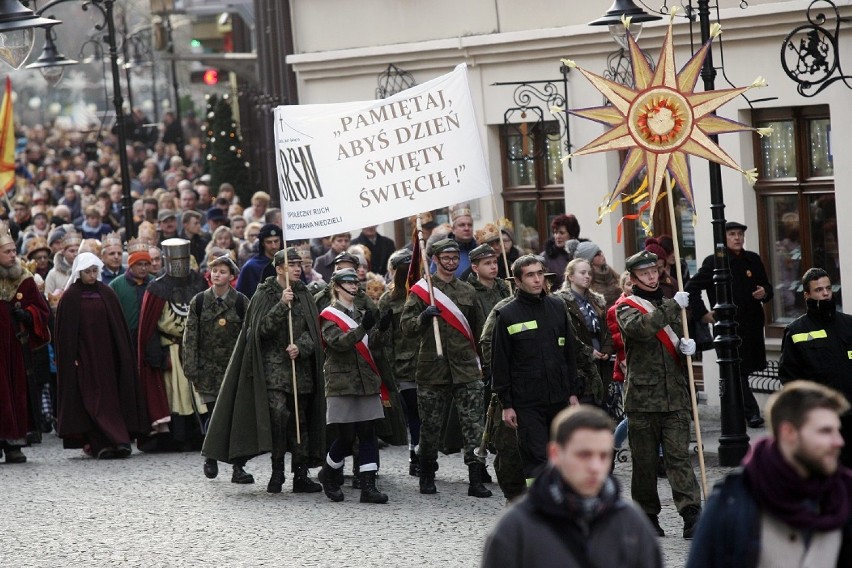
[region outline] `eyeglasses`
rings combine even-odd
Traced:
[[[438,257],[441,262],[450,263],[459,263],[460,261],[460,256],[455,255],[457,256],[440,256]]]

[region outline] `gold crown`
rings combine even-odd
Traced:
[[[120,235],[116,232],[112,232],[105,237],[102,241],[102,248],[106,248],[111,246],[115,246],[122,247],[122,241]]]
[[[500,238],[500,232],[497,226],[492,223],[488,223],[481,228],[474,232],[474,236],[477,243],[481,244],[493,242]]]
[[[25,248],[25,256],[28,258],[33,253],[38,250],[50,250],[47,240],[43,237],[34,237],[28,241],[24,248]]]
[[[502,230],[503,229],[513,230],[513,224],[511,220],[505,217],[498,219],[496,223],[498,227]]]
[[[127,251],[129,255],[135,252],[148,252],[149,246],[148,242],[146,240],[142,239],[131,238],[127,245]]]
[[[454,221],[458,218],[464,216],[472,217],[472,212],[469,205],[465,203],[456,205],[451,209],[451,221],[455,222]]]
[[[12,238],[10,230],[7,224],[0,222],[0,247],[10,244],[15,244],[15,240]]]
[[[79,246],[82,242],[82,238],[81,234],[74,232],[68,232],[62,240],[63,247],[74,246]]]

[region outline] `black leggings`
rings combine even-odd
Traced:
[[[415,447],[419,444],[421,424],[417,400],[417,388],[413,388],[400,391],[400,395],[403,401],[411,440],[411,445]]]
[[[358,462],[359,466],[378,463],[378,450],[374,425],[374,420],[351,423],[337,423],[338,437],[332,444],[329,451],[329,458],[336,463],[340,463],[347,457],[352,455],[352,449],[357,435],[359,442]]]

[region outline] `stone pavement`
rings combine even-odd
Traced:
[[[377,566],[408,566],[477,567],[484,537],[504,508],[500,494],[486,500],[466,497],[467,472],[459,455],[441,456],[437,496],[419,495],[415,478],[407,476],[407,449],[399,447],[382,449],[379,488],[390,495],[389,505],[363,505],[358,502],[359,491],[347,487],[345,502],[332,504],[322,494],[302,495],[290,494],[290,474],[283,494],[271,495],[264,491],[271,467],[266,455],[251,461],[247,467],[257,480],[255,485],[239,486],[230,483],[230,467],[222,463],[218,479],[208,481],[201,472],[202,458],[195,454],[135,454],[126,461],[99,461],[82,456],[79,450],[62,450],[61,442],[51,433],[42,444],[25,450],[30,462],[23,465],[0,464],[0,485],[4,513],[0,519],[0,566]],[[661,540],[667,566],[684,566],[689,544],[681,538],[681,522],[672,505],[671,492],[665,480],[660,480],[659,489],[663,507],[661,522],[668,535]],[[714,465],[715,457],[709,452],[707,457],[710,485],[728,470]],[[617,464],[616,475],[629,495],[629,462]],[[712,430],[712,422],[701,426]]]

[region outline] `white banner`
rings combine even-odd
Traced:
[[[346,232],[485,196],[492,191],[467,80],[466,65],[462,64],[450,73],[382,100],[350,103],[280,106],[275,109],[275,142],[284,235],[289,240],[304,239]]]

